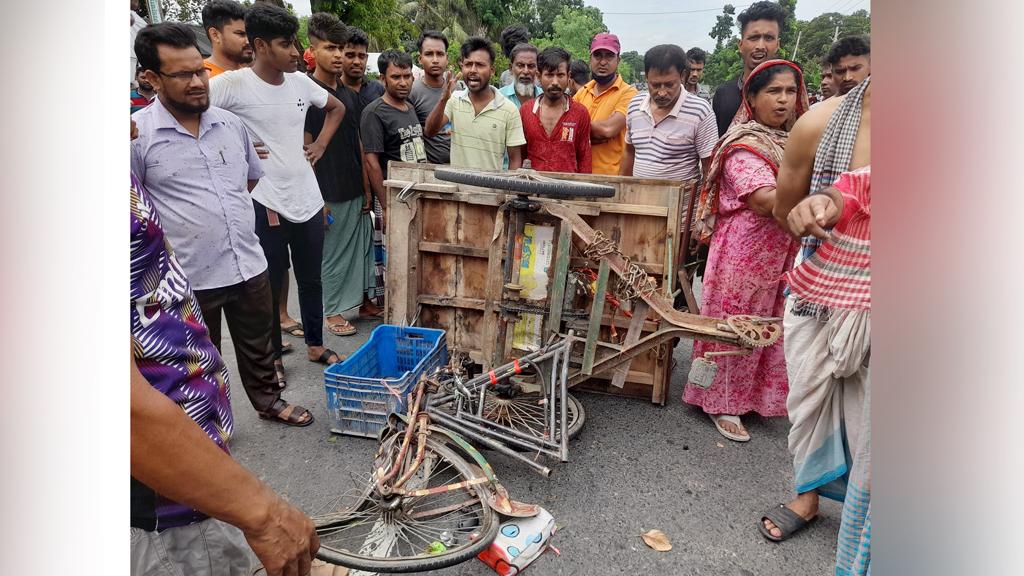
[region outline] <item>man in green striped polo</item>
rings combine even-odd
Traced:
[[[502,170],[505,153],[509,159],[508,170],[516,170],[522,166],[522,148],[526,143],[518,108],[489,83],[494,71],[495,50],[486,39],[472,36],[461,47],[461,73],[448,79],[441,97],[427,119],[424,131],[427,138],[434,137],[446,124],[451,123],[451,166],[496,171]],[[455,85],[460,79],[465,81],[468,90],[453,93]]]

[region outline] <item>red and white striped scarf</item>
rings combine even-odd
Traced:
[[[871,297],[870,278],[870,165],[854,171],[843,173],[833,186],[842,194],[844,202],[843,213],[833,229],[830,238],[811,256],[786,275],[786,279],[802,308],[801,315],[827,315],[831,309],[858,310],[870,310]]]

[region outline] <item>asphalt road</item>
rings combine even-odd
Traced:
[[[793,468],[786,447],[787,421],[783,419],[744,418],[753,440],[741,445],[722,438],[700,410],[683,404],[680,398],[689,366],[690,342],[682,342],[677,348],[669,404],[662,408],[641,400],[580,393],[587,415],[585,428],[570,446],[570,463],[550,463],[554,473],[546,479],[521,464],[497,454],[485,453],[498,475],[515,499],[542,505],[555,516],[559,529],[552,541],[562,555],[547,552],[529,568],[529,573],[592,576],[630,574],[691,575],[819,575],[832,573],[841,507],[823,500],[821,518],[791,540],[780,544],[765,541],[756,530],[756,521],[767,507],[791,497]],[[284,357],[290,386],[284,398],[311,409],[317,421],[307,428],[294,428],[258,419],[237,379],[235,357],[225,329],[224,354],[231,372],[235,429],[231,447],[235,457],[292,503],[314,514],[369,470],[375,446],[374,440],[332,434],[329,430],[322,367],[306,360],[302,340],[286,336],[298,350]],[[350,354],[365,341],[376,322],[353,320],[360,333],[343,339],[325,332],[325,344],[342,354]],[[674,547],[667,553],[648,548],[639,535],[655,527],[666,534]],[[484,563],[474,560],[436,573],[450,575],[494,575]],[[291,312],[297,317],[298,307],[292,281]]]

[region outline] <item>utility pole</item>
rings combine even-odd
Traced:
[[[162,22],[163,19],[159,0],[147,0],[148,9],[149,17],[150,24],[156,24]]]
[[[792,58],[793,61],[796,61],[801,37],[802,35],[802,30],[798,31],[798,36],[795,45]]]

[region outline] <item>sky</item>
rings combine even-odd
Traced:
[[[679,0],[668,2],[660,0],[584,0],[585,4],[599,8],[604,14],[604,21],[610,31],[619,37],[623,51],[635,50],[641,54],[654,45],[672,42],[687,49],[697,46],[711,51],[714,47],[714,40],[708,35],[725,4],[732,3],[738,15],[752,0],[736,0],[732,2],[709,0]],[[860,9],[870,9],[870,0],[798,0],[796,10],[798,20],[809,20],[822,13],[837,12],[848,14]],[[289,0],[298,14],[305,15],[310,13],[310,0]]]

